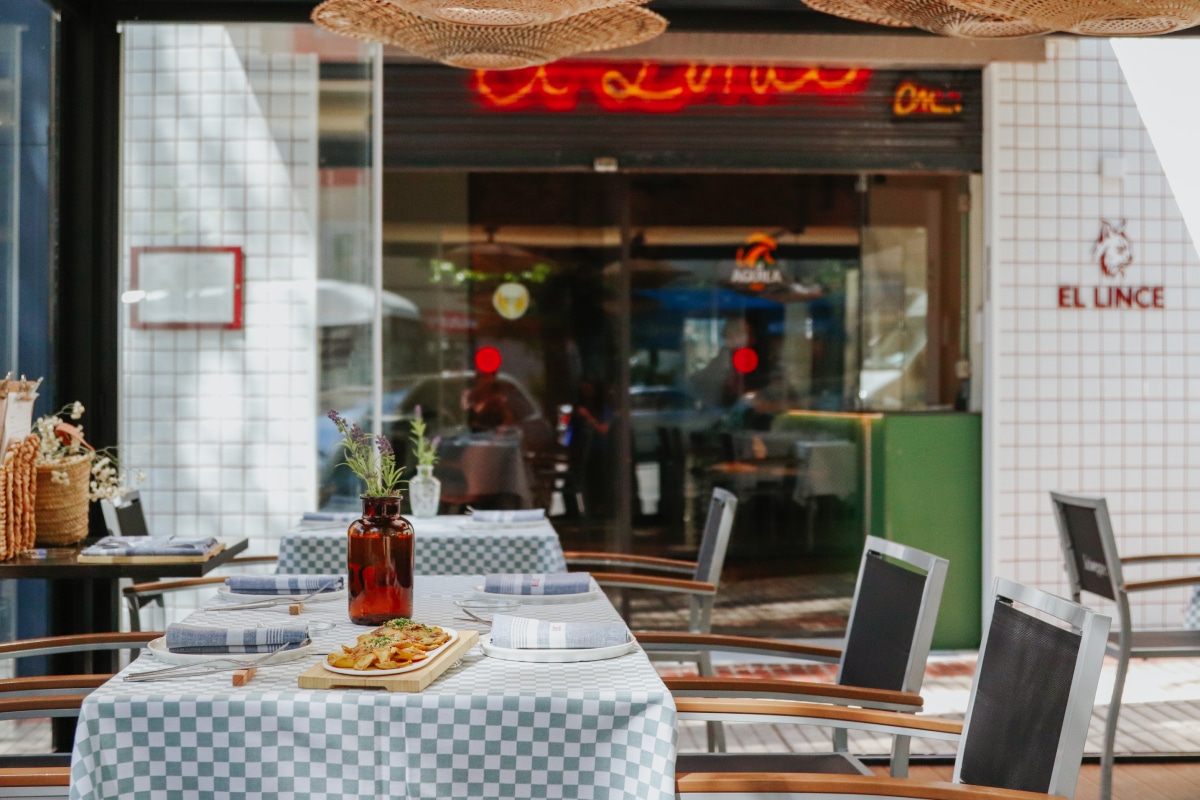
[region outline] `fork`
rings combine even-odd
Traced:
[[[149,671],[126,676],[122,679],[127,682],[141,682],[207,675],[225,671],[233,671],[261,666],[271,658],[290,646],[285,642],[273,651],[251,661],[245,661],[229,658],[215,659],[200,665],[177,665],[158,670]],[[235,666],[217,667],[213,668],[213,664],[227,663]],[[312,643],[310,638],[303,642],[301,646]]]
[[[231,605],[221,605],[203,608],[204,611],[217,611],[240,610],[275,607],[281,605],[302,604],[322,593],[330,586],[337,582],[341,578],[335,578],[321,585],[317,590],[302,598],[297,599],[293,596],[281,597],[271,597],[263,600]]]

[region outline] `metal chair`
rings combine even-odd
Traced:
[[[732,794],[743,796],[900,797],[945,800],[987,797],[991,800],[1033,800],[1050,794],[1068,798],[1074,794],[1111,619],[1077,604],[1004,579],[998,579],[965,718],[962,724],[908,714],[788,701],[690,698],[676,700],[680,719],[806,724],[960,742],[951,783],[916,782],[900,778],[859,775],[801,775],[789,773],[675,771],[678,798]]]
[[[1200,584],[1200,575],[1130,583],[1124,581],[1123,567],[1200,559],[1200,554],[1164,554],[1120,558],[1105,498],[1050,492],[1073,598],[1078,602],[1084,591],[1115,602],[1120,627],[1108,637],[1107,653],[1117,659],[1117,670],[1106,721],[1101,766],[1101,800],[1108,800],[1111,796],[1115,738],[1122,696],[1130,658],[1200,657],[1200,631],[1180,629],[1162,630],[1137,630],[1132,626],[1129,593],[1174,588]]]
[[[0,681],[0,720],[77,717],[82,703],[89,693],[112,678],[112,674],[77,674],[73,675],[25,677]],[[69,794],[70,752],[40,755],[0,755],[0,797],[65,797]],[[24,640],[0,644],[0,660],[142,647],[148,642],[163,635],[159,632],[85,634]]]
[[[870,536],[864,547],[843,649],[733,636],[636,632],[636,639],[652,657],[691,650],[707,653],[718,651],[791,658],[839,665],[836,685],[806,681],[705,677],[664,680],[675,697],[707,697],[800,700],[911,713],[919,712],[924,705],[920,693],[949,564],[947,560],[918,549]],[[845,730],[835,730],[833,755],[782,754],[680,755],[677,764],[687,771],[725,770],[724,762],[751,764],[767,772],[792,771],[874,774],[849,751]],[[893,738],[892,775],[898,777],[907,776],[909,736]]]

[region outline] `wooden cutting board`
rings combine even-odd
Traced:
[[[394,692],[415,693],[421,692],[449,668],[464,654],[478,643],[478,631],[460,631],[457,639],[440,652],[427,664],[416,670],[387,676],[370,677],[368,673],[361,677],[332,672],[324,668],[320,661],[298,676],[298,686],[304,689],[376,689]]]
[[[86,555],[80,554],[76,559],[77,563],[84,564],[135,564],[139,565],[154,564],[169,564],[202,563],[207,561],[225,549],[225,543],[218,542],[213,548],[204,554],[196,555],[144,555],[138,556],[116,555],[111,556],[101,555]]]

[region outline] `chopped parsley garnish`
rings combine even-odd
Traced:
[[[372,638],[367,641],[367,644],[373,647],[379,647],[388,645],[394,643],[390,636],[380,635]]]
[[[395,629],[400,630],[416,625],[409,618],[396,618],[385,623],[385,626]]]

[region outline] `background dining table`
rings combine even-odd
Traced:
[[[474,522],[466,515],[444,515],[426,519],[409,518],[416,530],[415,574],[428,575],[529,572],[534,573],[559,573],[567,570],[559,537],[548,520],[525,523],[494,523]],[[293,529],[280,540],[277,572],[293,574],[323,574],[344,572],[346,568],[348,522],[322,522]]]
[[[335,623],[332,629],[312,634],[315,653],[295,662],[265,667],[246,686],[232,687],[229,672],[178,680],[126,683],[120,674],[87,697],[82,706],[72,762],[71,798],[146,798],[168,796],[207,799],[284,795],[317,798],[426,798],[595,797],[664,800],[674,797],[675,706],[664,684],[641,649],[615,659],[585,663],[526,663],[497,660],[473,651],[419,694],[358,690],[300,690],[296,678],[319,659],[368,629],[350,624],[344,599],[309,604],[298,620]],[[417,576],[413,618],[427,624],[486,631],[486,626],[456,620],[462,614],[453,600],[472,597],[483,576]],[[562,621],[620,621],[619,615],[602,593],[585,602],[522,606],[519,615]],[[264,622],[296,622],[281,609],[218,612],[200,611],[187,618],[188,623],[251,626]],[[122,675],[163,666],[145,652]]]

